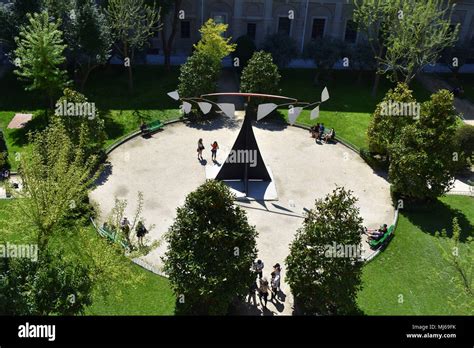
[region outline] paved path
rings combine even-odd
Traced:
[[[442,89],[452,90],[454,88],[447,81],[437,78],[436,75],[430,74],[419,74],[418,79],[426,89],[433,93],[434,93]],[[454,104],[457,111],[461,114],[464,119],[464,122],[468,124],[474,125],[474,104],[468,100],[455,97]]]
[[[239,92],[240,90],[239,82],[235,72],[231,69],[223,69],[219,80],[217,89],[219,93],[230,92]],[[240,97],[227,96],[219,97],[218,102],[223,103],[232,103],[236,106],[236,110],[244,110],[244,98]]]
[[[382,223],[392,223],[394,211],[390,201],[389,184],[385,179],[375,174],[358,155],[342,145],[318,145],[309,136],[308,132],[299,128],[276,124],[261,123],[254,129],[266,164],[271,167],[274,174],[279,198],[278,202],[261,202],[239,203],[246,211],[251,224],[256,226],[259,233],[257,244],[259,256],[265,263],[264,275],[269,277],[272,265],[278,262],[283,265],[296,231],[302,225],[304,209],[313,207],[315,198],[322,198],[338,185],[352,190],[359,199],[358,206],[366,226],[370,228],[378,227]],[[161,239],[175,218],[177,206],[183,205],[186,196],[205,181],[205,167],[197,160],[195,150],[198,137],[203,139],[207,147],[205,157],[210,161],[209,144],[215,140],[219,142],[221,149],[218,154],[218,161],[222,163],[231,148],[240,128],[241,120],[233,122],[222,117],[208,123],[187,125],[180,123],[170,125],[150,139],[136,138],[124,144],[109,155],[110,166],[108,173],[102,178],[101,185],[91,193],[91,200],[97,203],[101,210],[100,223],[113,207],[115,197],[128,199],[129,205],[125,214],[132,216],[136,203],[137,191],[143,192],[145,201],[143,213],[147,223],[156,225],[149,235],[153,239]],[[243,309],[242,313],[274,315],[291,314],[293,302],[288,285],[283,281],[281,287],[285,300],[278,304],[271,304],[265,312],[258,306]],[[144,259],[159,269],[161,265],[161,257],[166,249],[164,243]],[[368,252],[367,244],[363,243],[364,251]],[[285,271],[284,267],[282,274],[284,281]]]

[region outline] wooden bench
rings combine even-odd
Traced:
[[[369,240],[369,242],[370,248],[374,250],[379,248],[387,244],[393,236],[394,231],[395,229],[395,225],[391,225],[387,230],[387,231],[380,239],[376,240],[373,239]]]
[[[143,130],[142,128],[142,133],[144,136],[148,136],[162,128],[163,128],[163,124],[161,121],[157,120],[155,120],[150,123],[146,124],[146,126]]]

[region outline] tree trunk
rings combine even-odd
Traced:
[[[380,82],[380,74],[377,73],[377,70],[375,73],[374,83],[372,93],[372,97],[375,98],[376,98],[378,89]]]
[[[84,92],[85,86],[90,74],[92,71],[97,65],[91,67],[90,58],[87,67],[87,69],[81,81],[81,92]]]
[[[128,68],[129,82],[129,92],[132,93],[133,93],[134,86],[133,81],[133,74],[131,64],[130,64]]]
[[[162,37],[163,45],[164,61],[166,69],[169,71],[171,70],[171,56],[174,40],[177,34],[178,24],[178,19],[180,8],[181,8],[182,0],[176,0],[175,2],[173,15],[172,22],[172,28],[171,33],[168,39],[166,37],[166,32],[165,28],[162,28]]]
[[[133,82],[132,62],[133,60],[133,51],[131,52],[129,52],[129,48],[127,43],[125,41],[124,44],[124,52],[123,50],[124,56],[124,65],[125,63],[125,59],[129,58],[128,59],[128,66],[125,67],[128,69],[128,76],[129,80],[128,82],[129,92],[132,93],[133,93],[133,87],[134,89]],[[130,53],[131,53],[132,56],[130,56]]]
[[[372,92],[372,97],[375,98],[376,98],[378,89],[380,82],[380,74],[378,74],[378,69],[380,62],[381,61],[378,61],[375,73],[374,84]],[[385,49],[383,44],[380,44],[380,45],[378,57],[380,60],[383,54],[384,56],[384,51]]]

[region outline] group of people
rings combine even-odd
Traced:
[[[140,220],[137,224],[135,228],[135,232],[138,240],[139,245],[143,245],[143,239],[148,232],[143,222],[143,221]],[[124,217],[120,223],[120,227],[127,239],[127,241],[130,241],[130,237],[129,239],[130,234],[131,226],[130,222],[127,217]]]
[[[379,229],[372,229],[370,230],[366,228],[365,230],[365,234],[367,234],[369,243],[372,240],[378,240],[382,238],[388,230],[387,224],[383,224]]]
[[[267,308],[268,297],[271,292],[270,301],[278,300],[277,295],[280,290],[281,268],[280,264],[276,263],[273,267],[273,271],[271,273],[271,277],[270,281],[265,277],[263,275],[264,264],[262,260],[258,259],[253,265],[252,269],[255,273],[257,279],[258,277],[258,283],[254,280],[251,285],[249,291],[249,303],[252,299],[255,306],[256,304],[256,293],[258,293],[259,298],[261,305],[265,308]]]
[[[199,139],[198,142],[197,152],[198,154],[198,160],[202,162],[204,159],[202,155],[202,154],[205,149],[203,142],[203,139]],[[217,152],[217,151],[219,148],[217,141],[215,141],[210,145],[211,147],[212,162],[216,162]]]
[[[325,129],[324,123],[317,123],[316,125],[311,127],[310,129],[311,137],[316,139],[319,141],[323,141],[327,143],[334,140],[336,135],[334,128],[333,128],[327,133],[325,133],[326,127]]]

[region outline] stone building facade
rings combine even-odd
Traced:
[[[235,39],[242,35],[248,35],[254,39],[258,47],[267,35],[279,32],[287,34],[296,40],[301,51],[306,43],[315,38],[330,36],[341,39],[349,43],[355,43],[361,39],[361,34],[355,30],[352,20],[353,5],[351,0],[211,0],[183,0],[182,7],[184,18],[180,22],[176,39],[174,54],[185,55],[189,54],[193,44],[199,40],[199,28],[207,19],[212,18],[216,21],[225,23],[229,25],[226,36],[231,36]],[[474,0],[457,0],[452,21],[461,24],[460,40],[474,39]],[[158,49],[162,46],[158,36],[154,41],[153,46]]]

